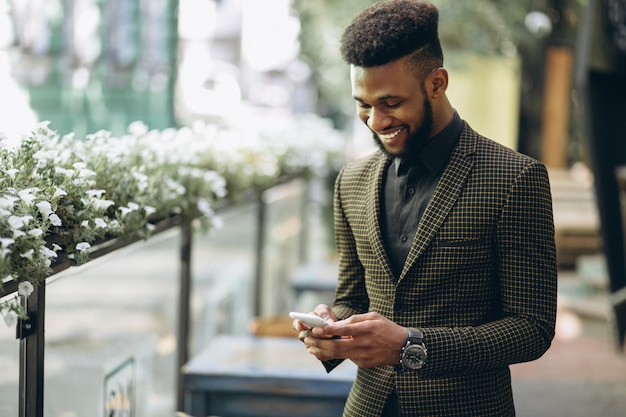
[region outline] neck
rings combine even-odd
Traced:
[[[431,137],[436,135],[442,131],[450,122],[454,115],[454,110],[447,97],[448,96],[443,96],[440,100],[437,107],[433,109],[433,125],[431,133]]]

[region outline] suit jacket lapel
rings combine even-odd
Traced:
[[[401,275],[399,281],[403,279],[410,269],[428,246],[454,204],[458,198],[473,164],[472,160],[466,156],[472,153],[475,145],[476,134],[465,124],[458,144],[454,150],[441,178],[421,219]]]
[[[383,194],[383,182],[385,171],[393,159],[380,152],[380,156],[375,163],[372,172],[372,176],[367,191],[367,231],[372,247],[374,253],[380,265],[384,267],[386,273],[391,277],[393,277],[388,256],[384,248],[381,229],[381,197]]]

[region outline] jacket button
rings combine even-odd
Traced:
[[[398,313],[403,313],[404,311],[404,306],[403,304],[399,304],[395,306],[395,312]]]

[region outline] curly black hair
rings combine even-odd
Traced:
[[[364,67],[376,66],[385,64],[409,55],[412,69],[416,71],[416,75],[424,76],[434,69],[443,65],[443,55],[438,35],[438,9],[433,5],[425,1],[409,0],[386,0],[377,3],[359,13],[345,30],[341,40],[341,55],[348,64]]]

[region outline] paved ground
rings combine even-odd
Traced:
[[[570,299],[563,293],[557,317],[557,331],[555,339],[551,347],[542,358],[530,363],[514,365],[512,369],[514,392],[518,417],[626,417],[626,354],[618,352],[608,316],[603,317],[595,315],[582,314],[576,304],[584,304],[588,308],[589,298]],[[607,311],[604,297],[597,297],[593,302],[599,310]],[[568,275],[564,287],[572,284],[571,280],[576,278]]]

